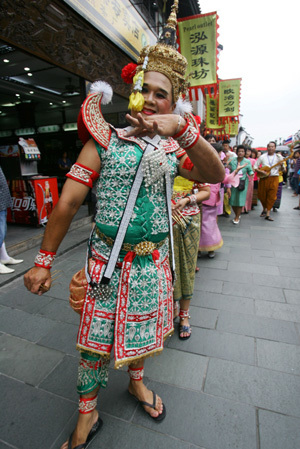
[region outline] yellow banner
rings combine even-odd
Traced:
[[[238,134],[239,126],[239,122],[237,121],[231,122],[230,120],[230,122],[225,124],[225,134],[232,136],[236,136]]]
[[[219,117],[238,117],[239,115],[240,93],[241,79],[234,79],[228,80],[219,81]]]
[[[148,25],[137,12],[129,0],[63,0],[68,4],[89,22],[93,25],[107,37],[136,61],[142,48],[147,45],[153,45],[157,40],[156,36],[151,30]]]
[[[224,125],[223,124],[219,125],[218,108],[218,100],[216,99],[210,98],[210,96],[206,94],[206,128],[211,129],[223,129]]]
[[[178,23],[180,46],[180,52],[187,58],[188,64],[188,68],[187,73],[190,74],[189,82],[191,87],[197,87],[217,83],[217,12],[194,16],[192,19],[179,19]]]

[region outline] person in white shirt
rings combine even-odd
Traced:
[[[257,173],[260,179],[258,185],[258,198],[261,202],[263,209],[259,217],[263,217],[269,221],[275,221],[270,216],[270,212],[276,200],[279,181],[279,171],[281,167],[280,161],[284,159],[280,154],[276,154],[276,143],[272,140],[267,146],[267,152],[261,155],[256,161],[253,168]],[[270,167],[276,166],[276,167],[272,168]]]

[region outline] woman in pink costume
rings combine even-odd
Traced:
[[[252,177],[247,174],[249,182],[248,183],[246,201],[245,205],[243,209],[243,213],[248,213],[252,208],[252,203],[254,184],[254,179],[252,175]],[[249,147],[246,151],[245,158],[249,160],[251,162],[251,166],[253,167],[255,163],[256,159],[254,159],[250,156],[252,156],[252,152],[250,148]]]
[[[207,251],[209,259],[215,257],[214,251],[222,247],[223,245],[223,240],[217,221],[217,216],[223,214],[223,207],[224,185],[227,187],[231,185],[235,187],[239,184],[239,175],[237,175],[238,169],[229,174],[226,174],[222,183],[212,184],[210,186],[211,190],[210,197],[208,200],[202,202],[201,229],[201,232],[198,255],[201,256],[201,251]]]

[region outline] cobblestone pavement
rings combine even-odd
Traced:
[[[176,332],[168,341],[164,353],[146,361],[146,384],[162,396],[167,408],[167,417],[160,425],[149,419],[127,392],[128,376],[125,370],[110,370],[110,380],[108,388],[100,393],[98,408],[105,425],[96,440],[90,445],[90,449],[196,449],[299,449],[300,445],[300,228],[300,212],[293,209],[299,200],[291,197],[291,190],[284,188],[281,209],[273,214],[275,221],[271,223],[259,217],[260,207],[242,217],[241,223],[235,227],[229,218],[220,217],[219,222],[225,244],[211,260],[205,255],[197,261],[201,271],[196,275],[195,290],[191,309],[193,332],[189,341],[180,341]],[[78,317],[68,306],[68,285],[73,273],[82,268],[90,223],[68,233],[55,265],[62,273],[55,286],[42,297],[33,296],[24,289],[21,274],[31,266],[37,248],[29,248],[17,256],[24,258],[24,263],[17,266],[13,277],[1,275],[0,284],[1,398],[0,449],[56,449],[67,439],[75,424],[77,412],[76,376],[78,355],[75,349],[75,341],[78,325]]]

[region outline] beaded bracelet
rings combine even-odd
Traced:
[[[192,148],[198,140],[200,136],[200,131],[193,126],[187,118],[186,120],[186,124],[184,128],[173,136],[173,139],[176,139],[180,147],[186,149],[186,150]]]
[[[193,194],[189,196],[189,198],[191,206],[197,206],[197,198],[195,194]]]
[[[56,252],[52,252],[46,251],[41,249],[38,253],[36,257],[34,262],[35,266],[40,267],[46,268],[47,269],[51,269],[52,267],[52,265],[56,256]]]

